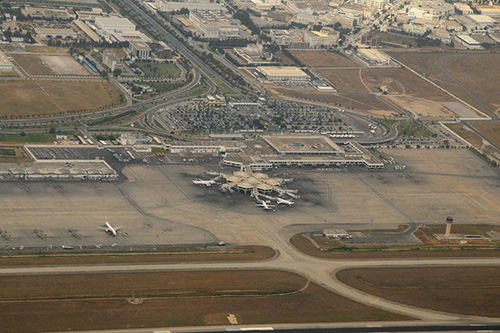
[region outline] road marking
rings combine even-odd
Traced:
[[[379,301],[380,299],[381,298],[377,298],[377,299],[369,303],[371,305]]]
[[[370,328],[379,328],[383,326],[381,325],[365,325],[365,327]]]

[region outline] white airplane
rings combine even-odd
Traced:
[[[105,232],[110,234],[113,236],[117,236],[117,231],[123,227],[121,226],[116,228],[111,226],[111,225],[108,221],[108,220],[106,216],[105,227],[101,227],[99,228],[105,231]]]
[[[294,202],[293,201],[280,198],[277,199],[277,204],[284,204],[290,206],[294,205]]]
[[[263,200],[261,201],[259,201],[261,202],[257,204],[258,207],[262,207],[265,210],[273,210],[276,206],[271,205],[267,204],[267,202]]]
[[[196,185],[204,186],[209,187],[217,183],[213,180],[208,180],[194,179],[193,182]]]

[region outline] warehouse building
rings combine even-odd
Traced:
[[[359,49],[358,51],[358,55],[362,58],[366,60],[371,64],[375,65],[379,65],[390,64],[390,57],[384,53],[378,50],[374,49]]]
[[[197,30],[199,35],[205,38],[212,39],[217,39],[240,38],[241,34],[241,30],[239,22],[226,13],[219,11],[199,11],[190,11],[189,16],[189,20]]]
[[[294,66],[260,66],[256,68],[257,72],[263,79],[274,82],[305,82],[310,81],[309,75],[299,68]]]
[[[41,38],[46,39],[56,38],[67,39],[74,39],[78,38],[78,34],[74,31],[71,29],[67,29],[47,28],[36,28],[35,31]]]
[[[115,17],[100,17],[95,19],[95,26],[102,31],[110,33],[112,32],[116,32],[135,31],[136,29],[135,25],[132,22],[125,18]]]
[[[456,34],[455,37],[456,40],[469,49],[480,49],[482,48],[481,43],[480,43],[473,38],[467,35],[461,34]]]

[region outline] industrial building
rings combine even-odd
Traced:
[[[67,39],[74,39],[78,38],[78,34],[74,31],[71,29],[46,28],[36,28],[35,31],[41,38],[46,39],[56,38]]]
[[[194,10],[199,11],[216,11],[227,12],[226,7],[220,3],[216,2],[208,1],[197,0],[183,1],[174,1],[156,0],[155,2],[157,10],[160,12],[167,12],[178,11],[185,8],[192,12]]]
[[[330,47],[336,44],[339,39],[340,33],[334,30],[332,31],[327,31],[323,29],[320,31],[308,31],[304,32],[304,38],[303,36],[304,42],[309,43],[309,48]]]
[[[359,49],[358,51],[358,55],[362,58],[368,61],[370,64],[377,65],[389,64],[391,60],[389,56],[382,52],[378,50],[374,49]]]
[[[189,20],[197,30],[199,35],[205,38],[212,39],[216,39],[239,38],[241,34],[241,30],[239,22],[230,15],[221,11],[200,11],[194,10],[189,12]]]
[[[495,20],[491,17],[486,15],[481,15],[474,14],[470,15],[467,15],[467,17],[473,21],[476,25],[484,27],[489,26],[495,26],[499,24],[499,22]]]
[[[83,161],[69,163],[67,162],[41,162],[33,163],[11,164],[0,164],[0,179],[3,180],[115,180],[119,177],[114,169],[109,166],[109,164],[102,160],[100,161]]]
[[[482,48],[481,43],[480,43],[473,38],[467,35],[463,34],[456,34],[455,37],[456,40],[469,49],[480,49]]]
[[[498,5],[476,5],[475,7],[482,15],[486,15],[492,17],[500,17],[500,6]]]
[[[35,7],[31,6],[27,6],[21,9],[22,14],[26,16],[30,16],[35,19],[49,19],[66,20],[75,19],[76,15],[73,13],[69,13],[67,9],[65,8],[56,9],[56,8]]]
[[[136,26],[132,22],[125,18],[117,17],[100,17],[95,19],[95,26],[102,31],[110,33],[115,32],[136,31]]]
[[[295,82],[299,81],[305,82],[310,81],[310,76],[298,67],[292,66],[260,66],[256,68],[257,73],[264,79],[273,82]]]

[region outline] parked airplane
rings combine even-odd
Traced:
[[[277,199],[277,204],[284,204],[290,206],[294,205],[294,202],[293,201],[280,198]]]
[[[213,180],[208,180],[194,179],[193,182],[195,185],[206,186],[204,187],[209,187],[217,183]]]
[[[113,236],[117,236],[117,231],[122,228],[122,226],[118,227],[112,227],[110,223],[109,224],[108,220],[106,216],[105,227],[101,227],[99,228],[105,231],[105,232],[110,234]]]
[[[270,205],[265,201],[264,200],[260,201],[257,205],[258,207],[262,207],[265,210],[272,210],[277,206],[271,205]]]

